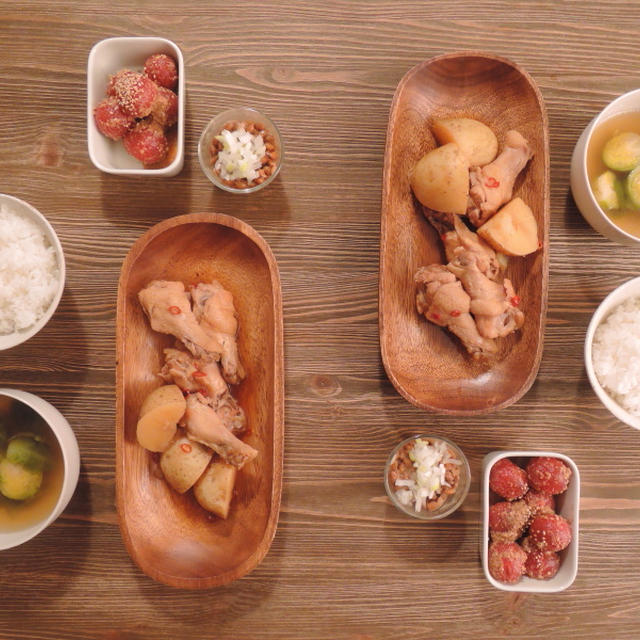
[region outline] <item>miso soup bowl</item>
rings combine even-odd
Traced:
[[[587,153],[593,132],[601,123],[618,114],[636,111],[640,112],[640,89],[636,89],[620,96],[604,108],[590,123],[583,131],[574,148],[571,164],[570,175],[571,191],[576,204],[582,215],[592,228],[611,241],[621,244],[633,246],[640,244],[640,239],[616,226],[597,203],[590,186],[587,170]]]
[[[41,416],[47,424],[57,439],[62,453],[64,474],[61,490],[54,508],[40,521],[23,529],[9,532],[0,532],[0,550],[5,550],[23,544],[38,535],[57,519],[67,506],[75,491],[78,482],[80,466],[80,456],[77,441],[74,433],[65,417],[51,404],[38,396],[24,391],[4,388],[0,388],[0,397],[8,397],[16,400],[28,406]]]

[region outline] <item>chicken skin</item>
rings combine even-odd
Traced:
[[[226,428],[221,418],[200,394],[190,394],[186,401],[186,410],[181,422],[190,438],[210,448],[220,455],[225,461],[239,469],[257,456],[258,451],[238,438]]]
[[[483,167],[472,167],[469,174],[470,180],[469,202],[467,214],[474,227],[479,227],[497,212],[501,206],[511,200],[515,181],[519,174],[533,156],[533,151],[526,139],[518,131],[510,130],[505,135],[504,148],[494,161]]]
[[[443,265],[434,264],[418,269],[414,277],[417,288],[416,303],[418,312],[434,323],[447,328],[459,338],[469,353],[475,358],[494,354],[497,350],[495,343],[479,334],[476,324],[470,313],[470,297],[464,290],[460,281]]]

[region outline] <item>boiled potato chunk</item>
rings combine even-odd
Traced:
[[[530,208],[519,198],[514,198],[485,223],[477,229],[477,233],[497,251],[513,256],[523,256],[533,252],[539,248],[537,222]]]
[[[194,487],[194,494],[198,502],[202,507],[224,519],[227,518],[232,497],[237,470],[234,466],[222,461],[214,461],[196,483]]]
[[[205,470],[213,455],[212,451],[206,447],[189,439],[183,435],[179,435],[163,453],[160,459],[160,466],[164,476],[170,486],[180,493],[184,493],[192,487]]]
[[[470,118],[451,118],[447,119],[436,119],[432,125],[432,130],[439,144],[456,143],[460,149],[467,157],[471,166],[483,166],[493,161],[498,153],[498,140],[493,131],[486,124]]]
[[[410,174],[410,184],[417,199],[426,207],[441,212],[461,214],[466,213],[469,190],[469,162],[456,143],[450,143],[434,149],[421,158]]]
[[[136,431],[139,444],[150,451],[159,452],[166,450],[176,433],[177,423],[184,414],[186,407],[186,402],[181,390],[175,385],[164,385],[154,390],[147,396],[142,405]]]

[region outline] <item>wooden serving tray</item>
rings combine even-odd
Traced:
[[[282,299],[279,273],[275,259],[265,240],[248,224],[223,214],[190,214],[169,219],[154,226],[136,241],[122,265],[117,302],[117,334],[116,499],[122,536],[130,556],[147,575],[163,583],[181,588],[207,588],[233,581],[255,568],[267,553],[276,530],[281,496],[284,424]],[[247,414],[249,433],[244,439],[259,451],[259,456],[239,473],[228,520],[217,519],[199,506],[191,494],[181,495],[171,490],[162,477],[155,457],[136,442],[136,426],[140,406],[148,392],[159,385],[157,374],[162,365],[162,348],[175,344],[173,337],[152,332],[136,294],[152,279],[180,280],[186,284],[217,279],[233,294],[239,320],[239,351],[248,376],[232,391]]]
[[[401,395],[419,407],[446,414],[481,414],[504,408],[516,401],[529,389],[537,374],[542,353],[547,304],[549,244],[549,148],[547,115],[541,94],[530,76],[513,62],[495,56],[474,52],[461,52],[437,57],[417,65],[406,74],[397,87],[390,112],[385,155],[381,220],[381,247],[379,293],[379,326],[382,359],[388,376]],[[413,275],[419,267],[437,262],[444,263],[442,244],[436,232],[423,216],[409,186],[409,171],[424,154],[437,145],[429,126],[431,118],[457,115],[476,118],[493,129],[500,143],[506,131],[513,128],[521,132],[533,147],[535,155],[516,181],[514,196],[519,196],[532,208],[537,220],[541,250],[524,258],[510,258],[507,274],[520,297],[526,323],[521,330],[501,341],[500,353],[490,362],[475,362],[452,334],[420,317],[416,311]]]

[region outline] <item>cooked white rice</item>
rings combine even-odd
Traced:
[[[43,316],[55,296],[59,283],[60,271],[55,250],[36,223],[14,212],[4,204],[0,204],[0,334],[4,335],[29,328]]]
[[[640,417],[640,298],[633,298],[618,305],[597,328],[594,334],[592,349],[592,359],[595,372],[599,382],[612,398],[630,413]]]

